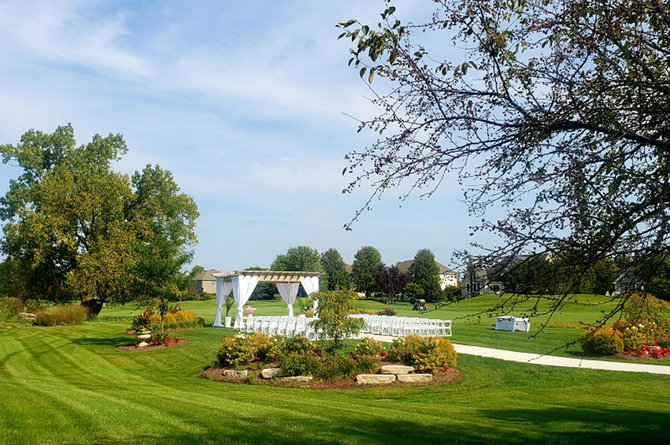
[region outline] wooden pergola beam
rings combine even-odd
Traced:
[[[259,282],[270,283],[299,283],[301,277],[319,277],[324,274],[320,272],[281,271],[259,270],[237,270],[239,271],[234,271],[219,273],[214,273],[213,276],[217,278],[223,278],[224,282],[232,281],[232,276],[259,276]]]

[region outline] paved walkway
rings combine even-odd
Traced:
[[[670,375],[670,366],[606,361],[559,357],[529,353],[518,352],[474,346],[454,344],[455,351],[460,354],[472,355],[530,364],[561,367],[632,372],[642,372],[666,375]],[[363,334],[379,341],[391,342],[395,337],[386,336]]]

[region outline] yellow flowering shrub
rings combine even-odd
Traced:
[[[457,363],[457,355],[451,343],[448,339],[435,337],[423,337],[416,335],[409,335],[408,337],[395,339],[392,344],[388,354],[388,359],[392,361],[400,361],[415,368],[417,372],[423,372],[434,373],[441,367],[455,367]]]
[[[588,353],[594,353],[606,355],[615,355],[624,351],[624,340],[620,331],[608,326],[599,329],[591,328],[585,331],[581,340],[581,346],[584,351]]]

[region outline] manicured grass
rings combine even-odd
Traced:
[[[390,306],[401,316],[453,319],[451,340],[455,343],[542,354],[548,354],[567,357],[582,357],[582,351],[580,345],[565,346],[581,337],[583,331],[580,327],[582,322],[587,323],[596,321],[603,311],[609,311],[613,306],[608,297],[588,295],[578,295],[579,303],[590,302],[596,305],[570,304],[554,315],[543,332],[535,337],[543,322],[547,320],[547,316],[531,318],[530,333],[495,331],[495,318],[484,315],[474,315],[500,303],[504,296],[484,295],[444,306],[436,310],[430,310],[424,314],[412,310],[412,304],[405,302],[401,302],[388,305],[369,300],[360,300],[356,302],[357,309],[379,311]],[[204,318],[209,325],[213,323],[216,311],[215,299],[207,301],[188,301],[180,303],[182,309],[189,310]],[[286,303],[281,301],[251,301],[250,305],[257,308],[255,315],[284,315],[288,312]],[[105,308],[101,314],[102,319],[113,317],[126,317],[129,321],[132,312],[138,313],[132,306],[127,305],[109,308]],[[531,303],[521,303],[512,314],[519,316],[530,307]],[[670,357],[660,360],[645,361],[644,363],[670,365]],[[537,308],[542,309],[548,307],[548,303],[541,300]],[[299,309],[297,301],[293,306],[296,313]],[[230,314],[234,315],[236,308],[232,307]]]
[[[421,443],[594,444],[626,441],[636,443],[665,443],[670,432],[670,379],[656,375],[542,367],[460,355],[458,369],[464,374],[461,384],[438,387],[363,389],[345,392],[274,388],[252,385],[222,384],[195,377],[204,367],[212,362],[222,337],[235,331],[208,327],[178,334],[191,343],[167,349],[129,353],[119,352],[113,346],[133,344],[134,338],[121,335],[128,326],[123,322],[100,322],[71,327],[0,329],[0,444],[142,444],[301,443],[320,444]]]

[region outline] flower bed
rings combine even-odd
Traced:
[[[438,377],[435,382],[447,380],[452,381],[457,373],[453,368],[456,364],[456,354],[451,344],[447,339],[427,338],[409,336],[404,340],[394,342],[390,351],[386,352],[380,342],[367,338],[359,342],[354,349],[348,352],[327,352],[313,342],[300,335],[290,338],[256,333],[252,335],[240,334],[224,339],[213,367],[205,372],[205,377],[224,381],[249,382],[260,381],[259,376],[262,369],[279,368],[281,377],[309,376],[314,378],[309,387],[345,387],[356,385],[355,380],[357,375],[378,373],[383,365],[393,364],[414,366],[418,372],[429,372]],[[235,377],[223,376],[226,370],[246,370],[245,377],[239,377],[237,373],[227,373]],[[298,383],[271,379],[267,384],[294,385]]]
[[[169,331],[200,328],[204,326],[204,320],[196,316],[193,312],[181,310],[177,304],[171,308],[169,312],[164,315],[163,330]],[[132,329],[137,330],[144,328],[148,330],[155,331],[160,330],[161,323],[161,319],[160,315],[155,313],[149,308],[143,313],[133,316]]]

